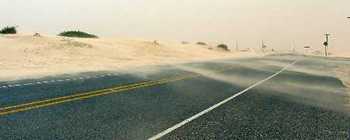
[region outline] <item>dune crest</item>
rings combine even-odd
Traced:
[[[185,44],[161,41],[153,42],[155,41],[143,40],[117,39],[113,38],[89,39],[71,38],[67,38],[52,36],[47,36],[43,35],[38,37],[30,35],[11,35],[7,36],[0,36],[0,80],[15,80],[25,78],[29,78],[61,74],[93,71],[118,70],[148,65],[156,65],[182,63],[196,61],[202,61],[216,59],[221,59],[237,57],[242,57],[259,56],[254,52],[226,52],[214,49],[216,47],[203,46],[192,44]]]

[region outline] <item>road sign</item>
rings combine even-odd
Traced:
[[[324,42],[323,45],[327,47],[328,46],[328,42]]]

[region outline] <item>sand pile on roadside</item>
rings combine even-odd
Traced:
[[[110,38],[94,39],[88,39],[66,38],[51,36],[34,37],[30,35],[12,35],[10,36],[0,36],[0,80],[13,80],[25,78],[30,78],[53,75],[59,74],[85,72],[90,71],[98,71],[119,70],[148,65],[156,65],[181,63],[193,61],[201,61],[215,59],[222,59],[236,57],[258,56],[252,52],[241,53],[233,52],[227,52],[207,49],[209,47],[194,45],[159,41],[157,46],[153,41],[141,40],[114,39]]]
[[[335,72],[338,78],[341,79],[341,80],[345,86],[348,86],[346,87],[350,88],[350,67],[348,66],[338,66],[335,70]]]
[[[350,58],[350,49],[338,48],[330,47],[329,50],[329,52],[332,54],[329,56],[334,57],[341,57]]]

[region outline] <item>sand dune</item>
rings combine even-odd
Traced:
[[[12,80],[45,76],[60,74],[84,72],[90,71],[121,70],[130,69],[141,66],[148,65],[155,65],[181,63],[192,61],[201,61],[215,59],[220,59],[238,57],[244,57],[257,56],[256,52],[226,52],[215,49],[211,49],[207,46],[201,46],[190,44],[185,44],[162,41],[158,41],[159,45],[155,45],[154,41],[146,40],[136,40],[111,38],[91,39],[66,38],[54,36],[33,37],[32,35],[9,35],[5,36],[0,36],[0,80]]]

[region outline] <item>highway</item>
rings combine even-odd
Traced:
[[[128,72],[113,72],[109,71],[84,73],[72,75],[63,75],[47,77],[39,79],[31,79],[16,81],[6,81],[0,82],[0,139],[8,140],[27,139],[45,140],[50,139],[82,139],[87,140],[104,139],[108,140],[113,139],[119,140],[166,139],[174,140],[181,139],[305,139],[349,139],[350,123],[350,101],[349,90],[345,85],[334,73],[334,67],[350,67],[350,59],[314,57],[288,54],[254,58],[234,59],[176,65],[170,65],[146,67]]]

